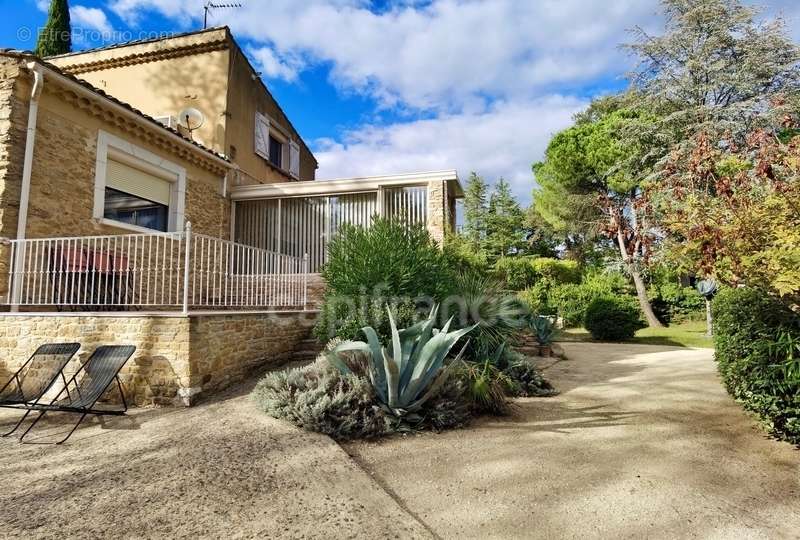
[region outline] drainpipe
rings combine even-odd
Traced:
[[[41,65],[32,61],[26,66],[32,71],[34,78],[34,82],[30,99],[24,158],[19,211],[18,218],[17,239],[24,239],[26,235],[26,229],[32,170],[32,165],[38,114],[38,105],[44,82],[43,69]]]
[[[35,62],[31,62],[26,65],[31,71],[34,78],[29,107],[20,196],[18,215],[18,223],[16,239],[20,240],[25,239],[27,222],[35,140],[39,101],[44,83],[43,67]],[[13,263],[15,276],[20,276],[23,269],[24,253],[24,247],[21,243],[16,251]],[[12,285],[12,311],[17,311],[20,298],[20,283],[16,279]]]

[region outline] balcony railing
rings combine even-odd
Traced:
[[[296,257],[191,232],[191,223],[183,232],[80,237],[9,240],[10,262],[6,303],[15,308],[55,308],[61,310],[95,311],[102,310],[180,309],[185,313],[192,309],[236,309],[257,310],[280,309],[304,309],[307,304],[308,274],[308,256]]]

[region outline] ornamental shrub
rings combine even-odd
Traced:
[[[469,360],[480,362],[504,346],[507,342],[512,341],[525,326],[529,312],[526,305],[515,295],[505,291],[500,282],[491,276],[474,269],[468,269],[455,274],[453,296],[441,305],[440,314],[442,324],[452,316],[451,329],[467,327],[477,325],[469,334],[469,341],[465,356]]]
[[[328,249],[328,261],[324,266],[321,273],[326,283],[326,290],[334,295],[356,297],[365,294],[372,294],[378,288],[383,295],[415,297],[422,296],[441,298],[449,293],[449,270],[441,251],[428,232],[422,225],[409,225],[397,220],[375,217],[370,227],[365,227],[348,224],[343,225],[330,243]]]
[[[252,398],[260,410],[275,418],[288,421],[301,428],[326,434],[338,440],[375,437],[391,432],[391,423],[387,414],[378,406],[373,387],[367,378],[354,375],[343,375],[321,358],[314,363],[300,368],[271,372],[258,383],[252,393]]]
[[[533,265],[534,258],[529,257],[501,257],[495,262],[494,269],[494,274],[504,285],[508,290],[519,291],[529,288],[537,281],[537,273]]]
[[[637,330],[646,327],[640,316],[641,311],[635,298],[627,296],[600,296],[591,301],[586,310],[584,321],[584,325],[595,340],[620,341],[632,338]]]
[[[555,286],[548,290],[546,304],[562,319],[564,327],[575,327],[583,324],[587,307],[596,297],[628,294],[630,286],[625,276],[617,272],[598,272],[586,274],[580,284],[568,283]]]
[[[314,363],[303,367],[268,373],[256,386],[251,395],[257,407],[270,416],[286,421],[307,430],[326,434],[337,440],[372,438],[398,432],[429,429],[437,431],[465,426],[473,417],[473,408],[465,382],[457,376],[448,377],[412,420],[399,420],[386,411],[380,404],[366,372],[366,364],[355,357],[347,360],[352,373],[344,374],[321,355]]]
[[[503,371],[512,383],[508,393],[515,397],[543,397],[556,395],[558,393],[553,387],[542,375],[532,362],[524,357],[512,359]]]
[[[519,297],[526,305],[531,312],[541,315],[557,315],[557,309],[551,305],[550,291],[553,289],[546,282],[540,282],[520,292]]]
[[[423,226],[410,226],[396,220],[375,218],[369,228],[344,224],[329,245],[328,260],[321,273],[326,282],[325,296],[315,334],[319,340],[325,342],[334,337],[346,339],[358,339],[361,326],[372,326],[385,338],[388,334],[388,322],[385,317],[385,305],[390,304],[398,309],[398,325],[407,326],[415,321],[417,304],[422,304],[421,311],[426,314],[433,303],[439,302],[448,295],[453,281],[450,269],[442,252]]]
[[[540,281],[545,281],[553,285],[568,283],[579,283],[581,279],[581,269],[578,263],[572,260],[563,260],[551,258],[540,257],[532,260],[531,264],[535,273],[536,279]]]
[[[681,322],[688,320],[695,320],[702,319],[705,315],[705,301],[702,295],[693,287],[683,287],[674,281],[653,285],[647,293],[655,313],[662,323]]]
[[[730,288],[721,290],[712,303],[715,349],[715,356],[723,382],[728,392],[748,410],[756,414],[771,434],[800,445],[800,317],[785,303],[763,291],[752,288]]]

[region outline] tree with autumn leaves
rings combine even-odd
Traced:
[[[757,129],[747,134],[743,143],[713,144],[713,140],[704,131],[670,154],[661,170],[659,186],[653,197],[653,210],[658,213],[666,235],[666,251],[673,262],[688,271],[710,276],[731,286],[745,285],[762,289],[795,304],[800,303],[800,138],[791,128],[780,131]]]
[[[636,288],[642,310],[651,326],[659,325],[649,305],[640,275],[654,252],[680,262],[685,269],[729,283],[764,281],[777,293],[791,294],[797,282],[797,252],[790,248],[797,235],[796,175],[792,165],[796,160],[796,140],[790,137],[800,97],[800,50],[788,37],[782,22],[758,23],[758,12],[736,0],[664,0],[666,31],[659,37],[635,28],[635,42],[627,47],[641,60],[631,77],[631,88],[623,95],[598,100],[576,118],[576,124],[552,138],[543,162],[533,165],[538,187],[534,192],[535,209],[550,225],[564,233],[580,231],[615,243],[622,263]]]

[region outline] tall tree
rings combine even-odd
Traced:
[[[662,0],[666,24],[664,35],[654,36],[639,27],[634,29],[635,42],[625,46],[639,58],[639,65],[630,75],[632,85],[643,99],[643,104],[663,118],[657,125],[661,146],[652,150],[666,156],[666,149],[675,144],[684,144],[701,131],[712,137],[730,139],[732,135],[740,143],[752,129],[774,124],[775,118],[797,109],[797,102],[786,101],[786,96],[794,95],[800,87],[800,51],[786,33],[784,22],[780,19],[767,23],[756,22],[759,11],[736,0]]]
[[[648,147],[645,140],[638,140],[629,136],[629,131],[641,131],[641,125],[653,122],[652,117],[645,113],[624,107],[624,101],[618,98],[598,101],[585,112],[577,117],[578,124],[557,134],[550,142],[543,162],[534,165],[534,171],[539,188],[534,191],[534,203],[536,211],[557,230],[565,233],[591,235],[604,234],[616,244],[620,258],[635,287],[642,312],[651,328],[661,326],[650,304],[641,271],[649,256],[654,237],[651,225],[643,204],[643,181]]]
[[[558,256],[558,249],[561,244],[565,244],[566,240],[560,237],[548,223],[536,212],[532,204],[531,206],[524,210],[524,219],[523,224],[526,243],[525,250],[526,254],[533,255],[541,257],[554,258]],[[581,257],[572,257],[576,253],[570,250],[568,245],[566,251],[567,258],[582,262]]]
[[[71,30],[68,0],[51,0],[49,9],[47,22],[40,32],[37,41],[35,52],[37,56],[44,57],[67,53],[71,51]]]
[[[463,235],[473,249],[479,249],[486,235],[486,226],[487,198],[488,188],[483,178],[474,172],[472,172],[467,182],[464,199],[464,223],[462,237]]]
[[[723,145],[714,144],[702,133],[692,139],[688,146],[671,153],[656,199],[667,236],[667,254],[676,267],[699,273],[732,286],[743,284],[769,291],[795,305],[800,304],[800,136],[790,137],[797,129],[785,130],[780,138],[772,133],[759,129],[749,134],[744,145],[731,144]]]
[[[524,248],[525,244],[524,213],[511,192],[509,185],[502,177],[494,188],[490,197],[486,214],[486,237],[484,243],[485,248],[490,258],[495,259],[504,256],[516,254]]]

